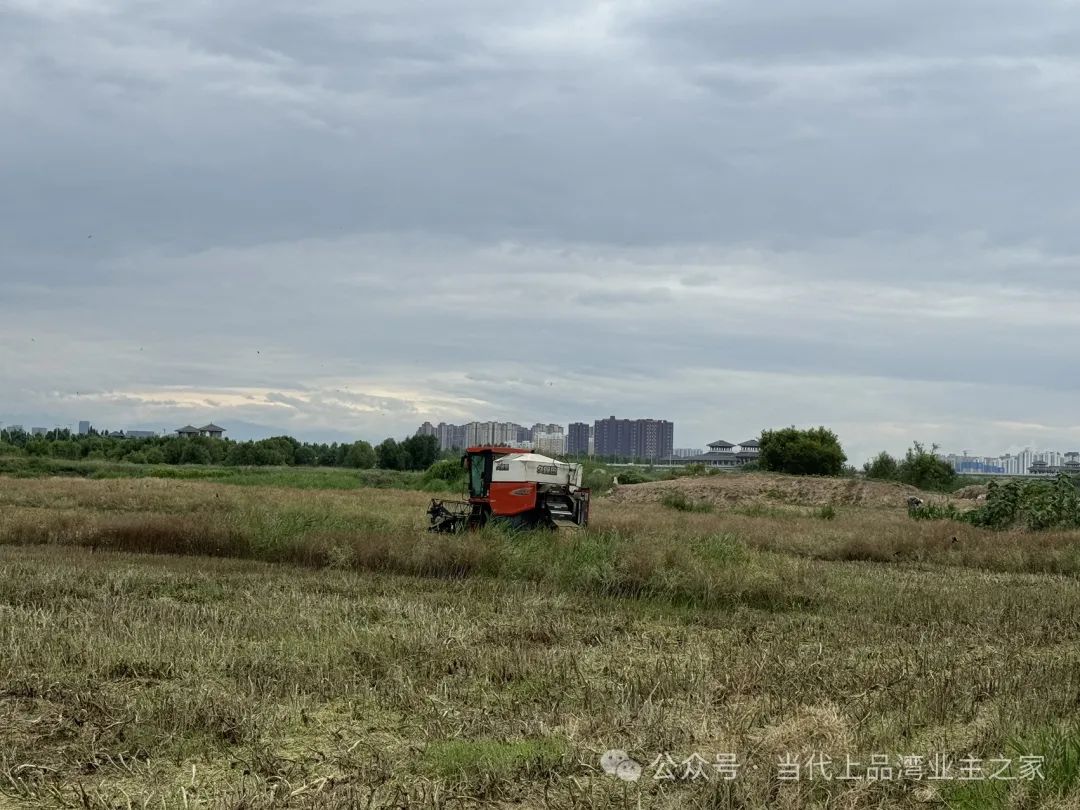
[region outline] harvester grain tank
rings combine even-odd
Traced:
[[[583,466],[534,453],[527,449],[498,446],[469,447],[462,459],[468,482],[468,501],[433,500],[428,511],[431,531],[446,532],[480,528],[490,521],[496,521],[512,527],[525,529],[546,528],[574,531],[587,525],[589,511],[590,491],[582,486]]]

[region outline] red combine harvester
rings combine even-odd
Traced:
[[[467,501],[433,500],[428,511],[431,531],[448,532],[480,528],[492,520],[520,529],[546,528],[577,531],[587,525],[589,509],[590,491],[582,486],[582,465],[563,462],[524,449],[501,446],[469,447],[462,461],[467,472],[469,496]]]

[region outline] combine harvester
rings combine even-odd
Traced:
[[[563,530],[579,530],[587,525],[589,511],[590,491],[582,486],[583,466],[553,459],[524,449],[499,446],[477,446],[468,449],[462,460],[468,479],[468,501],[432,500],[428,513],[430,517],[429,531],[450,532],[480,528],[490,521],[521,529],[545,528]]]

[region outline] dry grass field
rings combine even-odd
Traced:
[[[910,520],[902,507],[865,498],[810,500],[784,495],[804,482],[771,481],[758,498],[714,498],[712,511],[678,511],[624,487],[595,504],[591,530],[576,538],[499,533],[438,537],[423,532],[427,495],[386,489],[335,491],[152,479],[0,479],[0,807],[162,808],[381,807],[721,808],[1077,807],[1080,798],[1080,533],[993,532],[955,523]],[[643,767],[636,782],[605,772],[599,758],[608,749],[622,749]],[[715,765],[723,754],[735,755],[737,777]],[[930,773],[943,756],[952,761],[949,772]]]

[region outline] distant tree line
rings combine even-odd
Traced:
[[[232,466],[318,466],[362,469],[379,468],[393,470],[425,470],[442,457],[436,436],[413,436],[402,441],[389,438],[374,447],[368,442],[361,440],[350,443],[306,443],[286,435],[254,441],[170,436],[139,438],[114,438],[95,431],[85,435],[74,434],[67,430],[53,430],[44,435],[32,435],[25,431],[4,429],[0,434],[0,455],[21,455],[76,460],[102,460],[146,464],[208,464]]]
[[[350,443],[306,443],[285,435],[254,441],[239,441],[223,438],[164,436],[140,438],[116,438],[95,430],[83,436],[66,430],[51,430],[40,436],[21,430],[1,429],[0,434],[0,455],[20,455],[75,460],[85,459],[147,464],[191,464],[237,466],[314,466],[405,471],[426,470],[443,459],[448,463],[439,468],[439,476],[451,480],[460,475],[459,451],[440,451],[437,437],[416,435],[400,441],[389,437],[377,445],[361,440]],[[744,466],[791,474],[837,476],[856,472],[845,464],[846,456],[835,433],[823,427],[802,430],[792,427],[762,431],[759,461]],[[936,445],[928,449],[916,442],[901,460],[883,452],[865,465],[863,471],[869,479],[900,481],[926,490],[951,491],[960,481],[954,469],[935,455]],[[630,469],[619,469],[619,482],[628,484],[651,477]],[[601,463],[598,459],[576,458],[590,465]]]

